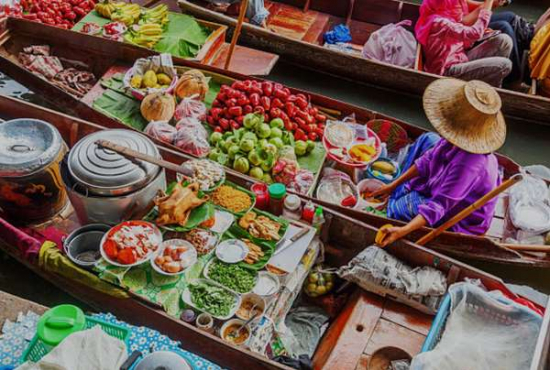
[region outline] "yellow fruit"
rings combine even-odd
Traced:
[[[380,245],[384,239],[386,235],[386,229],[393,227],[393,225],[389,224],[385,224],[387,225],[383,225],[378,231],[375,237],[375,244]]]
[[[156,73],[152,70],[150,70],[146,72],[143,77],[143,84],[145,87],[152,88],[157,84],[157,77]]]
[[[315,291],[318,295],[322,295],[326,293],[327,292],[327,288],[324,286],[320,285],[319,287],[318,285]]]
[[[308,284],[307,289],[308,292],[315,292],[317,288],[317,285],[313,284]]]
[[[391,175],[395,173],[395,168],[391,163],[384,161],[376,161],[371,166],[373,170],[376,170],[384,174],[386,174]]]
[[[161,85],[157,83],[154,87],[156,89],[160,89],[161,87]]]
[[[309,282],[312,283],[316,283],[318,280],[318,275],[315,273],[311,273],[309,276]]]
[[[143,76],[139,75],[134,75],[131,79],[130,84],[133,88],[137,89],[141,88],[143,79]]]
[[[157,79],[159,84],[165,85],[169,85],[171,82],[172,81],[170,77],[164,73],[157,73]]]

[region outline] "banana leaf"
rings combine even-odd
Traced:
[[[141,131],[146,127],[148,122],[142,117],[140,110],[140,102],[116,91],[108,89],[99,97],[93,102],[93,108],[98,110],[114,118],[119,120],[125,124]]]
[[[300,168],[306,169],[310,171],[314,174],[320,172],[322,166],[325,160],[326,152],[321,142],[317,142],[314,149],[307,155],[302,157],[298,157],[298,163],[300,166]]]
[[[163,38],[153,47],[155,51],[163,53],[169,53],[175,56],[186,58],[191,58],[196,56],[206,41],[210,33],[209,30],[201,26],[192,16],[169,12],[169,19],[170,21],[166,30],[163,34]]]
[[[269,260],[272,256],[275,250],[275,245],[272,243],[252,237],[248,232],[239,227],[234,223],[224,234],[221,240],[236,239],[248,239],[255,244],[261,248],[264,253],[264,255],[257,263],[253,264],[249,264],[243,261],[239,262],[239,266],[257,271],[265,267]]]
[[[265,212],[261,210],[255,208],[250,210],[258,215],[256,216],[264,216],[280,224],[281,226],[278,234],[282,238],[285,234],[288,228],[289,223],[286,219],[275,216],[273,214]],[[274,248],[278,241],[272,240],[260,239],[259,239],[271,244],[272,244]],[[249,232],[240,226],[238,222],[241,218],[238,218],[234,225],[244,231]]]
[[[256,195],[252,192],[249,190],[239,186],[231,182],[227,181],[222,185],[225,185],[230,186],[245,193],[250,196],[252,203],[252,204],[249,209],[246,210],[242,212],[234,212],[219,205],[216,205],[218,208],[233,214],[237,216],[238,217],[242,216],[252,209],[254,208],[256,201]]]

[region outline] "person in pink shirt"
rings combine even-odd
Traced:
[[[420,17],[415,27],[416,38],[423,48],[425,60],[425,70],[431,73],[458,78],[468,81],[473,80],[480,80],[488,83],[496,87],[500,87],[504,78],[512,71],[512,63],[510,57],[513,47],[513,41],[508,35],[500,34],[489,36],[484,40],[492,12],[493,0],[487,0],[474,11],[469,12],[467,0],[424,0],[420,9]]]

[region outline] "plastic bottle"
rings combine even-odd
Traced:
[[[283,212],[282,214],[284,218],[292,220],[300,220],[301,216],[301,201],[299,197],[295,195],[288,195],[285,199],[284,203]]]
[[[325,220],[322,207],[317,207],[315,211],[315,213],[313,217],[312,225],[317,231],[317,233],[320,233],[322,227],[325,221]]]
[[[283,211],[284,202],[286,194],[286,186],[281,183],[276,183],[269,185],[269,212],[276,216],[280,216]]]
[[[309,202],[303,207],[302,214],[302,219],[307,222],[311,224],[313,222],[313,218],[315,213],[315,207],[311,201],[307,201]]]

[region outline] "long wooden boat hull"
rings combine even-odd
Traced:
[[[86,61],[95,61],[95,67],[101,76],[116,61],[130,66],[136,59],[153,55],[152,51],[133,46],[43,25],[23,20],[11,18],[0,25],[7,31],[8,38],[0,47],[0,69],[19,82],[42,95],[46,99],[65,112],[109,128],[130,128],[122,123],[96,110],[89,104],[69,94],[22,67],[6,49],[6,42],[10,42],[10,38],[54,45],[61,50],[79,50],[83,47],[87,49]],[[518,253],[501,247],[488,238],[467,236],[463,234],[445,233],[428,246],[442,252],[460,258],[535,267],[550,267],[550,259],[525,256]],[[354,114],[358,122],[367,122],[373,119],[387,119],[397,123],[406,130],[411,139],[421,135],[425,130],[387,116],[326,97],[293,88],[294,92],[301,92],[310,96],[312,104],[329,108],[343,117]],[[358,212],[322,202],[323,205],[341,211],[358,220],[378,227],[389,222],[387,219],[364,212]],[[185,60],[175,60],[176,65],[201,69],[228,79],[243,79],[250,78],[233,72],[220,70],[210,66],[199,65]],[[499,161],[507,177],[519,172],[519,166],[507,157],[499,156]],[[411,235],[412,241],[430,230],[425,229]],[[249,182],[256,181],[248,177]]]
[[[149,326],[183,343],[184,348],[217,363],[224,368],[233,369],[290,369],[264,357],[230,345],[213,335],[207,334],[191,325],[170,317],[163,311],[138,298],[117,298],[51,272],[41,269],[35,262],[24,259],[20,250],[8,240],[4,240],[0,247],[17,260],[36,273],[77,298],[99,310],[109,310],[121,318],[134,324]],[[325,259],[328,265],[337,267],[344,264],[373,242],[378,229],[358,222],[331,210],[326,210],[327,222],[322,235],[325,246]],[[400,241],[387,248],[389,252],[412,266],[433,266],[443,271],[447,276],[450,283],[468,278],[479,279],[490,290],[497,289],[512,294],[501,279],[435,252],[406,241]],[[5,119],[27,117],[45,120],[53,124],[60,132],[65,141],[71,146],[85,136],[104,128],[94,124],[11,98],[0,95],[0,111]],[[345,350],[349,347],[349,338],[343,336],[350,330],[357,333],[356,326],[348,327],[347,311],[344,310],[323,338],[319,348],[324,349],[316,354],[313,359],[315,369],[348,369],[348,366],[339,366],[342,355],[350,354]],[[179,164],[191,158],[163,147],[158,147],[165,160]],[[228,173],[228,179],[242,186],[249,186],[248,180],[240,175]],[[354,352],[354,357],[359,358],[363,353]],[[355,296],[363,294],[355,287]],[[170,178],[174,178],[175,173],[168,173]],[[541,340],[546,333],[541,329]],[[344,328],[339,322],[344,321]]]
[[[404,68],[385,63],[374,61],[337,51],[327,49],[322,46],[289,37],[245,22],[239,39],[243,44],[280,55],[283,59],[306,68],[312,69],[343,77],[358,82],[362,82],[416,95],[422,95],[426,87],[440,76],[413,69]],[[550,125],[550,99],[545,97],[522,93],[504,89],[498,89],[503,102],[503,111],[508,116],[532,121],[541,124]],[[229,27],[228,31],[231,35],[236,25],[236,20],[231,17],[221,14],[185,0],[178,1],[183,12],[204,19],[223,24]],[[412,14],[418,14],[417,5],[400,2],[403,8],[400,19],[395,19],[395,23],[405,19],[410,19]],[[355,4],[355,8],[359,10],[360,4]],[[368,7],[368,0],[363,6]],[[394,1],[384,1],[389,4]],[[173,3],[170,0],[165,3]]]

